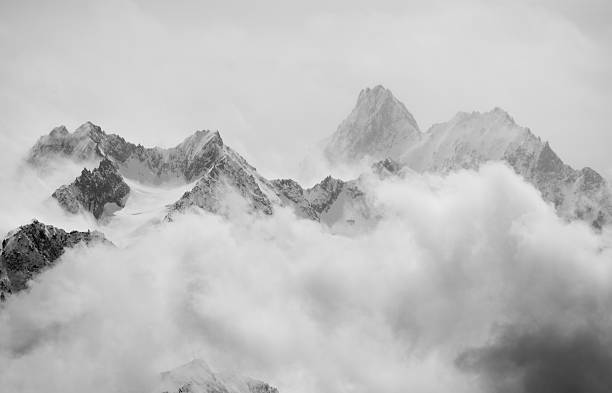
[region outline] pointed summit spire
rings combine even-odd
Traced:
[[[387,89],[381,85],[364,89],[360,93],[355,107],[349,116],[342,122],[325,147],[325,156],[332,162],[337,163],[342,162],[346,163],[357,162],[364,159],[370,159],[374,161],[390,158],[397,160],[408,148],[421,139],[421,132],[414,118],[404,105]]]

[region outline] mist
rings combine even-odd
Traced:
[[[10,297],[0,312],[0,383],[3,390],[25,392],[148,392],[153,388],[158,373],[199,357],[204,359],[216,370],[228,370],[267,381],[283,392],[565,392],[602,392],[610,383],[609,370],[612,363],[612,327],[608,316],[612,300],[612,235],[608,229],[598,234],[584,223],[563,221],[537,191],[502,164],[492,163],[476,171],[460,171],[443,176],[414,174],[382,180],[370,175],[363,185],[381,219],[371,229],[348,237],[314,221],[299,219],[289,209],[279,209],[269,218],[240,211],[225,218],[202,212],[180,215],[171,223],[157,223],[141,231],[142,222],[127,214],[108,224],[95,224],[83,216],[67,216],[47,200],[51,184],[74,175],[65,169],[43,177],[33,172],[2,176],[2,230],[29,222],[32,207],[37,205],[43,222],[71,229],[98,227],[118,246],[67,249],[57,265],[32,281],[29,290]]]

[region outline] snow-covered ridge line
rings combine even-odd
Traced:
[[[584,220],[598,229],[612,221],[612,191],[603,177],[590,168],[576,170],[565,164],[550,147],[527,128],[518,125],[508,113],[499,108],[486,112],[459,113],[447,122],[434,125],[426,132],[421,132],[414,118],[402,103],[383,85],[360,91],[355,108],[328,140],[322,152],[332,164],[352,165],[367,160],[371,163],[388,159],[418,172],[444,173],[459,169],[475,169],[485,162],[503,161],[539,190],[545,200],[553,204],[562,218]],[[227,211],[228,190],[245,200],[249,209],[268,215],[278,206],[291,206],[300,216],[320,221],[336,201],[346,202],[338,192],[327,193],[321,184],[308,191],[289,179],[282,181],[272,181],[265,178],[241,156],[225,144],[218,132],[198,131],[173,148],[148,148],[128,142],[118,135],[105,133],[101,128],[88,122],[70,134],[64,127],[59,127],[40,139],[30,151],[29,162],[36,164],[54,156],[61,156],[77,161],[110,159],[125,178],[152,185],[181,184],[197,181],[195,186],[169,207],[167,218],[171,220],[174,214],[196,207],[216,213]],[[330,197],[324,211],[318,211],[318,192]],[[339,213],[334,220],[346,219]]]
[[[584,220],[599,228],[612,221],[612,191],[604,178],[591,168],[575,169],[565,164],[552,149],[549,144],[533,134],[529,128],[519,126],[508,113],[499,107],[487,112],[460,112],[447,122],[436,124],[422,134],[416,126],[416,121],[409,121],[412,116],[390,91],[381,86],[371,89],[362,90],[355,108],[334,134],[329,138],[323,152],[332,165],[337,164],[349,165],[361,161],[378,161],[384,158],[390,158],[416,171],[443,173],[459,169],[475,169],[485,162],[496,161],[504,162],[541,192],[543,198],[554,205],[560,215],[566,218]]]
[[[146,148],[126,141],[120,136],[104,132],[99,126],[87,122],[71,133],[64,127],[55,128],[47,135],[40,138],[30,151],[28,163],[39,166],[49,159],[61,157],[77,162],[102,160],[111,162],[125,178],[144,184],[160,185],[186,184],[195,181],[195,185],[175,202],[169,205],[165,217],[166,221],[171,221],[176,214],[196,208],[225,215],[232,209],[230,194],[236,194],[245,201],[249,210],[266,215],[271,215],[276,207],[289,206],[301,217],[330,223],[326,213],[336,201],[341,201],[340,192],[328,193],[325,188],[326,181],[309,189],[304,189],[293,181],[272,181],[265,178],[239,154],[224,143],[218,132],[198,131],[173,148]],[[342,214],[335,214],[336,220],[342,220]]]

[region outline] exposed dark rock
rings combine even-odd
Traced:
[[[391,175],[395,175],[399,173],[402,167],[402,165],[390,158],[385,159],[377,162],[372,165],[372,169],[374,173],[378,174],[379,176],[386,177]]]
[[[224,197],[229,192],[237,192],[247,203],[252,210],[261,212],[268,215],[272,214],[272,205],[268,197],[262,192],[254,173],[254,168],[250,167],[240,156],[232,154],[227,154],[222,156],[196,184],[193,189],[187,192],[175,203],[171,206],[168,218],[176,211],[184,211],[190,207],[198,207],[213,213],[223,213]]]
[[[67,248],[72,247],[80,243],[87,245],[97,243],[111,244],[102,233],[95,231],[81,232],[77,231],[67,232],[61,229],[34,220],[31,224],[25,225],[10,233],[2,242],[2,250],[0,256],[0,296],[3,300],[9,294],[18,292],[26,288],[29,280],[54,264]]]
[[[336,179],[329,176],[310,189],[306,190],[306,198],[310,203],[314,210],[319,214],[327,210],[337,199],[345,184],[342,180]]]
[[[285,205],[293,206],[296,212],[299,216],[319,221],[319,216],[310,203],[305,197],[303,188],[295,181],[291,179],[277,179],[272,181],[272,184],[277,194]]]
[[[85,168],[73,183],[58,188],[52,195],[60,204],[64,209],[74,214],[78,212],[81,207],[93,214],[97,220],[101,217],[107,204],[114,204],[121,208],[125,206],[125,202],[130,191],[129,187],[125,182],[115,166],[109,159],[103,159],[100,163],[98,168],[91,171]]]

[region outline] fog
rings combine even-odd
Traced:
[[[99,2],[75,0],[0,1],[0,49],[4,59],[0,64],[0,135],[29,146],[40,135],[63,123],[71,130],[89,120],[138,144],[169,146],[200,129],[220,130],[224,139],[268,177],[293,177],[305,148],[330,135],[351,110],[361,89],[381,84],[390,89],[413,114],[423,131],[433,124],[450,120],[458,111],[487,111],[499,106],[550,144],[565,162],[574,167],[591,166],[599,172],[612,177],[610,110],[612,99],[612,3],[608,0],[381,0],[377,1],[349,0],[295,2],[274,0],[245,1],[189,0],[174,1],[110,0]]]
[[[533,188],[502,164],[489,164],[477,171],[462,171],[445,176],[409,174],[404,178],[370,179],[365,183],[369,197],[382,218],[375,227],[353,237],[334,233],[322,224],[297,218],[290,210],[278,209],[271,218],[236,212],[227,219],[206,213],[179,215],[172,223],[157,223],[151,215],[142,220],[126,214],[98,227],[118,245],[67,250],[57,265],[33,280],[30,290],[9,298],[0,312],[0,381],[3,390],[25,392],[148,392],[158,373],[199,357],[204,359],[216,370],[228,370],[258,378],[278,387],[281,392],[562,392],[566,391],[603,392],[609,385],[612,354],[609,311],[612,304],[612,235],[608,229],[599,234],[583,223],[561,221]],[[21,167],[19,176],[2,176],[2,228],[26,223],[35,212],[40,220],[70,229],[98,226],[83,216],[68,217],[46,199],[59,178],[75,175],[64,168],[42,177]]]

